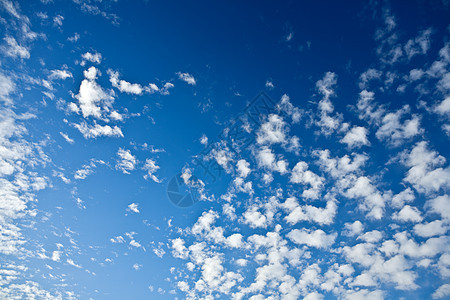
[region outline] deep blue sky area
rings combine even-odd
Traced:
[[[450,164],[450,3],[446,1],[244,1],[0,0],[0,299],[235,299],[448,299],[450,295]]]

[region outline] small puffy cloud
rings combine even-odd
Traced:
[[[415,207],[413,207],[409,205],[405,205],[399,212],[394,213],[393,218],[395,220],[397,220],[403,222],[421,222],[423,218],[422,217],[420,211]]]
[[[112,238],[109,240],[113,243],[125,243],[125,239],[121,236],[117,236],[117,237]]]
[[[249,175],[252,170],[249,167],[250,165],[246,160],[242,159],[237,162],[237,170],[239,174],[240,177],[245,178]]]
[[[10,96],[15,90],[16,87],[15,84],[10,77],[0,72],[0,100],[4,101],[7,104],[12,103]]]
[[[64,18],[63,16],[58,14],[59,15],[57,15],[53,18],[53,22],[54,26],[60,27],[61,26],[62,26]]]
[[[74,35],[67,38],[68,41],[73,43],[77,42],[80,38],[80,34],[76,33]]]
[[[153,159],[146,159],[146,161],[143,168],[147,173],[144,177],[146,179],[150,178],[151,179],[155,182],[158,183],[162,182],[161,181],[155,174],[160,168]]]
[[[450,97],[447,97],[439,103],[434,109],[435,112],[441,115],[450,117]]]
[[[381,232],[377,230],[373,230],[368,232],[367,232],[362,235],[358,236],[357,240],[358,239],[362,240],[368,243],[375,243],[381,240],[383,236],[382,232]]]
[[[68,78],[73,78],[73,77],[72,73],[66,70],[52,70],[51,72],[50,70],[50,74],[48,77],[49,80],[55,80],[59,79],[64,80]]]
[[[74,178],[78,180],[82,180],[86,179],[86,177],[94,172],[94,171],[90,165],[84,165],[81,169],[77,170],[74,175]]]
[[[94,67],[90,67],[89,69],[84,71],[85,79],[81,83],[79,90],[79,92],[75,97],[79,103],[79,109],[81,110],[82,116],[86,118],[90,116],[96,118],[101,118],[103,111],[109,111],[111,106],[114,99],[112,91],[110,92],[105,91],[95,80],[100,73],[98,69]]]
[[[324,249],[322,248],[328,248],[334,243],[337,233],[327,234],[321,229],[314,230],[304,229],[295,229],[290,231],[287,235],[288,238],[295,243],[301,245],[303,244],[312,247]]]
[[[125,150],[121,148],[120,147],[117,153],[118,157],[119,157],[116,164],[116,169],[120,170],[125,174],[129,174],[131,173],[129,172],[134,170],[137,163],[136,157],[131,154],[130,150]]]
[[[184,240],[180,238],[176,238],[171,241],[172,243],[171,247],[172,249],[172,255],[176,258],[186,259],[187,258],[189,254],[189,250],[186,248]]]
[[[427,193],[439,191],[442,188],[450,187],[450,167],[445,168],[441,167],[446,161],[445,158],[435,151],[429,150],[427,142],[423,141],[416,144],[409,153],[407,151],[403,156],[403,162],[409,169],[404,180],[405,181],[412,184],[417,191],[423,193]]]
[[[450,296],[450,284],[442,284],[432,295],[433,299],[444,299]]]
[[[266,228],[268,224],[268,220],[266,216],[260,212],[259,212],[257,207],[252,207],[243,213],[242,223],[247,224],[252,228]]]
[[[317,199],[322,188],[324,179],[308,169],[308,163],[301,161],[296,164],[292,170],[290,178],[290,182],[295,183],[299,183],[305,185],[309,185],[311,188],[303,191],[302,196],[306,198]]]
[[[450,196],[446,194],[445,195],[439,196],[430,200],[426,201],[425,207],[429,209],[430,212],[440,215],[442,219],[447,220],[445,221],[450,221]],[[447,178],[447,180],[450,180],[450,178]]]
[[[133,212],[136,213],[140,213],[139,209],[138,208],[138,204],[136,203],[130,203],[132,204],[128,205],[128,210]]]
[[[30,54],[29,50],[25,47],[18,44],[14,37],[13,37],[8,36],[4,38],[8,46],[3,47],[3,51],[6,55],[11,57],[14,58],[28,59],[30,58]]]
[[[294,106],[290,101],[290,97],[288,95],[284,94],[281,98],[281,99],[277,106],[277,109],[285,113],[292,118],[292,123],[299,123],[300,120],[302,116],[302,112],[299,108]]]
[[[95,138],[103,136],[112,137],[123,137],[123,134],[120,128],[116,126],[112,127],[108,125],[98,125],[100,124],[89,125],[84,122],[83,122],[79,124],[74,124],[74,127],[79,130],[86,139],[89,138]]]
[[[409,111],[409,106],[404,106],[403,108],[394,113],[388,113],[383,117],[381,121],[381,125],[378,129],[376,133],[377,138],[381,140],[385,140],[389,142],[392,146],[397,146],[401,145],[404,141],[409,139],[419,134],[423,131],[420,127],[420,117],[417,115],[412,115],[410,119],[405,119],[405,117]]]
[[[397,194],[392,197],[392,201],[391,205],[395,208],[402,208],[404,205],[404,203],[408,203],[414,201],[415,197],[414,193],[412,189],[408,187],[408,188],[401,192]]]
[[[358,220],[351,223],[345,223],[344,226],[345,229],[344,234],[348,236],[352,236],[359,235],[364,229],[364,225]]]
[[[102,59],[102,55],[100,53],[96,52],[92,53],[91,52],[87,52],[82,55],[82,59],[81,66],[84,66],[88,60],[90,63],[100,64]]]
[[[334,199],[327,201],[326,207],[322,208],[309,205],[304,205],[300,206],[295,198],[289,198],[283,203],[283,207],[289,211],[289,214],[285,218],[286,221],[291,224],[296,224],[301,221],[315,222],[321,225],[333,223],[334,218],[337,212],[337,205]]]
[[[123,120],[123,116],[119,113],[116,111],[112,111],[109,116],[112,120],[117,121],[121,121]]]
[[[431,43],[430,37],[432,33],[432,29],[428,28],[430,29],[423,30],[415,39],[411,39],[405,44],[404,49],[406,55],[407,55],[408,59],[410,59],[414,56],[420,54],[426,54],[428,51],[430,47],[430,43]]]
[[[448,224],[441,220],[436,220],[431,222],[423,224],[416,224],[414,227],[414,233],[419,236],[422,237],[430,237],[438,235],[442,235],[446,233],[447,232],[449,228]]]
[[[368,83],[373,80],[378,80],[381,78],[382,74],[382,72],[378,70],[371,68],[367,70],[360,75],[360,80],[359,85],[360,89],[364,89],[368,87]]]
[[[177,72],[177,74],[180,80],[184,81],[190,85],[196,85],[196,81],[194,77],[190,74],[189,73],[185,73]]]
[[[279,143],[283,144],[287,142],[286,140],[287,126],[282,117],[276,114],[272,114],[268,116],[268,121],[262,124],[257,134],[257,138],[256,140],[258,144],[263,144],[270,145]]]
[[[203,134],[201,138],[200,139],[200,143],[203,145],[207,145],[208,143],[208,138],[207,136]]]
[[[73,266],[77,268],[82,268],[81,266],[77,264],[71,259],[67,259],[66,261],[68,264]]]
[[[265,84],[266,88],[271,89],[275,88],[274,87],[274,85],[272,81],[267,80]]]
[[[375,219],[381,219],[383,215],[386,200],[384,196],[378,191],[376,187],[372,185],[371,180],[365,176],[359,176],[356,180],[352,186],[345,193],[346,196],[350,198],[362,198],[362,202],[359,203],[359,208],[364,211],[368,211],[368,216]]]
[[[60,132],[60,134],[66,141],[67,142],[71,144],[75,143],[74,142],[74,140],[72,139],[66,134],[62,132]]]
[[[280,173],[281,174],[285,174],[289,171],[287,170],[288,166],[288,161],[281,158],[277,160],[275,155],[271,149],[267,147],[263,147],[257,151],[256,156],[257,161],[259,166],[267,169],[271,171],[275,171]]]
[[[369,143],[367,136],[368,134],[368,130],[364,127],[359,126],[355,126],[350,130],[346,133],[346,134],[340,141],[341,143],[345,143],[346,144],[351,148],[358,148],[364,145],[370,145],[370,141]]]
[[[144,89],[140,84],[127,82],[127,81],[119,79],[119,73],[110,69],[106,72],[109,74],[111,84],[121,92],[123,92],[129,94],[140,95],[143,93]]]

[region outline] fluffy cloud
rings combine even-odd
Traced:
[[[190,85],[196,85],[196,80],[191,74],[187,73],[176,72],[180,80],[184,81]]]
[[[72,125],[81,132],[85,139],[86,138],[95,138],[103,136],[114,137],[123,137],[123,134],[120,128],[116,126],[112,127],[108,125],[98,125],[100,124],[89,125],[85,122],[81,122],[83,123],[77,124]]]
[[[6,55],[11,57],[14,58],[28,59],[30,58],[30,54],[29,50],[25,47],[18,44],[15,38],[10,36],[8,36],[4,38],[8,46],[4,47],[3,51]]]
[[[403,163],[410,168],[407,172],[404,181],[411,183],[418,192],[426,193],[438,191],[442,188],[446,188],[450,186],[450,171],[449,167],[443,168],[441,167],[446,161],[444,157],[440,155],[435,151],[429,150],[427,142],[423,141],[416,144],[408,154],[408,152],[404,153]]]
[[[308,190],[304,190],[302,196],[306,198],[310,198],[314,199],[318,198],[321,188],[323,184],[324,178],[321,177],[309,170],[308,169],[308,163],[301,161],[296,164],[292,170],[290,181],[294,183],[300,183],[304,185],[308,185],[312,187]]]
[[[295,243],[300,245],[304,244],[311,247],[320,248],[327,248],[334,244],[337,235],[336,233],[326,234],[323,230],[319,229],[315,230],[315,231],[307,229],[295,229],[290,231],[286,236]]]
[[[420,119],[418,115],[412,115],[411,119],[407,119],[402,122],[402,120],[409,111],[409,106],[404,106],[403,108],[394,113],[387,113],[381,120],[381,125],[376,133],[377,138],[381,140],[386,140],[394,146],[399,146],[405,141],[419,134],[423,131],[420,127]]]
[[[90,63],[100,64],[102,60],[102,56],[101,53],[96,52],[92,53],[91,52],[87,52],[82,55],[82,60],[81,65],[84,66],[88,60]]]
[[[130,171],[132,171],[136,168],[137,161],[136,157],[131,154],[130,150],[125,150],[121,148],[120,147],[117,153],[118,157],[119,157],[116,164],[116,169],[120,170],[125,174],[130,174]]]
[[[11,78],[0,71],[0,100],[4,101],[7,104],[11,104],[12,102],[10,95],[14,92],[16,87],[15,84]]]
[[[140,213],[139,209],[138,208],[138,204],[136,203],[130,203],[132,204],[128,205],[128,210],[129,210],[135,213]]]
[[[84,71],[85,79],[81,83],[79,90],[79,92],[75,97],[78,101],[79,105],[82,115],[86,118],[90,116],[97,118],[101,118],[103,111],[107,112],[109,111],[114,100],[113,93],[105,91],[95,80],[100,75],[100,71],[94,67],[90,67],[89,69]]]
[[[50,70],[50,74],[48,77],[49,80],[55,80],[59,79],[64,80],[68,78],[73,78],[73,77],[72,73],[67,70],[52,70],[51,72]]]
[[[362,145],[370,145],[370,141],[369,143],[367,136],[368,134],[368,130],[364,127],[359,126],[355,126],[350,130],[346,133],[346,135],[339,141],[346,144],[351,148],[364,146]]]
[[[148,173],[143,177],[146,179],[150,178],[151,179],[155,182],[160,183],[161,181],[155,174],[160,168],[153,159],[146,159],[143,169]]]

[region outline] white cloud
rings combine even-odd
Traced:
[[[368,132],[368,130],[364,127],[359,126],[355,126],[350,130],[346,133],[346,134],[340,141],[341,143],[345,143],[346,144],[351,148],[357,147],[357,148],[362,146],[365,145],[370,145],[370,143],[367,138]]]
[[[445,158],[437,153],[436,151],[428,150],[427,142],[423,141],[416,144],[410,152],[404,153],[403,163],[410,168],[407,173],[404,181],[411,183],[418,192],[426,193],[439,191],[441,188],[450,187],[450,167],[442,168],[441,166],[446,162]]]
[[[208,143],[208,138],[207,136],[203,134],[201,138],[200,139],[200,143],[203,145],[207,145]]]
[[[140,213],[139,209],[138,208],[138,204],[136,203],[130,203],[132,204],[128,205],[128,210],[129,210],[135,213]]]
[[[408,187],[403,191],[397,194],[392,197],[392,203],[391,203],[394,208],[402,208],[406,202],[407,203],[414,201],[415,197],[414,193],[412,189]]]
[[[59,79],[64,80],[68,78],[73,78],[73,77],[72,73],[66,70],[52,70],[51,72],[50,70],[50,74],[48,77],[49,80],[55,80]]]
[[[237,169],[240,177],[245,178],[249,175],[252,170],[249,167],[250,165],[246,160],[242,159],[237,162]]]
[[[270,145],[279,143],[283,144],[287,142],[286,139],[287,128],[286,124],[283,119],[283,118],[276,114],[272,114],[268,116],[268,121],[262,124],[257,133],[257,138],[256,140],[258,144]]]
[[[108,125],[103,125],[103,126],[98,124],[90,125],[86,124],[86,122],[81,122],[83,123],[77,124],[72,125],[81,132],[85,139],[86,138],[95,138],[103,136],[114,137],[123,137],[123,134],[120,128],[116,126],[112,127]]]
[[[110,76],[110,81],[114,88],[115,87],[121,92],[127,93],[129,94],[140,95],[143,93],[144,89],[140,84],[134,83],[130,83],[124,80],[120,80],[119,77],[119,73],[110,69],[107,71]]]
[[[73,266],[77,268],[82,268],[81,266],[77,264],[71,259],[67,259],[66,261],[68,264]]]
[[[357,220],[352,223],[345,223],[344,226],[345,229],[344,234],[350,236],[354,236],[360,234],[364,229],[364,225],[358,220]]]
[[[267,80],[265,84],[265,87],[271,89],[275,88],[274,87],[274,85],[272,81]]]
[[[386,199],[372,184],[370,179],[365,176],[359,176],[356,180],[348,190],[346,190],[345,195],[350,198],[362,198],[363,200],[358,207],[364,211],[368,211],[368,216],[377,219],[381,219],[383,215],[384,211],[385,203]]]
[[[62,26],[64,18],[63,16],[58,14],[59,15],[56,15],[53,19],[54,26],[58,26],[58,27]]]
[[[295,229],[290,231],[286,236],[295,243],[300,245],[304,244],[311,247],[320,248],[328,248],[334,243],[337,233],[326,234],[323,230],[319,229],[314,231],[307,229]]]
[[[429,209],[429,211],[433,213],[438,214],[446,221],[450,221],[450,196],[446,194],[445,195],[439,196],[433,199],[428,200],[425,205],[425,207]],[[446,180],[450,180],[450,178],[446,178]]]
[[[443,299],[450,295],[450,284],[442,284],[432,295],[433,299]]]
[[[257,161],[259,166],[267,169],[271,171],[275,171],[280,173],[281,174],[285,174],[289,171],[287,170],[288,164],[288,162],[280,157],[277,162],[275,155],[271,149],[267,147],[261,147],[258,151],[256,155]]]
[[[402,122],[401,120],[405,118],[404,117],[409,111],[409,106],[404,106],[403,108],[394,113],[387,113],[381,120],[381,125],[378,129],[376,133],[377,138],[381,140],[385,140],[394,146],[399,146],[405,141],[419,134],[423,131],[420,127],[420,119],[418,115],[412,115],[410,119],[406,119]]]
[[[408,58],[409,59],[410,59],[414,56],[420,54],[426,54],[428,51],[430,47],[430,37],[432,33],[432,31],[429,27],[429,29],[423,30],[415,39],[411,39],[405,44],[404,49],[405,52]]]
[[[367,70],[360,75],[360,79],[359,86],[362,90],[367,88],[368,87],[368,83],[373,80],[380,80],[381,76],[382,76],[382,72],[378,70],[371,68]]]
[[[325,208],[321,208],[309,205],[304,205],[300,206],[295,198],[288,198],[283,205],[290,212],[285,218],[286,221],[291,224],[296,224],[301,221],[306,221],[315,222],[321,225],[327,225],[333,223],[335,216],[337,212],[337,205],[335,199],[328,200]]]
[[[442,235],[446,233],[447,232],[449,228],[448,224],[441,220],[436,220],[431,222],[423,224],[416,224],[414,227],[414,233],[419,236],[422,237],[430,237],[438,235]]]
[[[187,73],[176,72],[180,80],[184,81],[190,85],[196,85],[196,80],[191,74]]]
[[[313,172],[308,169],[308,165],[306,162],[300,161],[294,167],[291,174],[290,178],[290,182],[296,183],[300,183],[304,185],[308,185],[312,187],[311,188],[303,191],[302,196],[306,198],[317,199],[323,185],[324,178],[319,176]]]
[[[435,112],[441,115],[448,116],[450,116],[450,97],[447,97],[434,108]]]
[[[130,171],[132,171],[136,168],[137,161],[136,157],[131,154],[130,150],[125,150],[121,148],[120,147],[117,153],[118,157],[119,157],[116,164],[116,169],[120,170],[125,174],[130,174]]]
[[[423,218],[422,217],[420,211],[415,207],[413,207],[409,205],[405,205],[400,211],[393,214],[393,219],[396,220],[403,222],[421,222]]]
[[[7,104],[11,104],[12,102],[10,95],[11,94],[15,91],[15,87],[16,88],[14,83],[10,77],[1,72],[0,73],[0,100],[4,101]]]
[[[96,52],[92,53],[91,52],[87,52],[82,55],[82,59],[81,66],[84,66],[86,63],[88,61],[92,63],[99,64],[101,63],[102,57],[101,53]]]
[[[382,232],[381,232],[377,230],[373,230],[368,232],[367,232],[362,235],[358,236],[357,240],[358,239],[362,240],[368,243],[374,243],[378,242],[382,239],[383,235]]]
[[[153,159],[146,159],[143,169],[148,172],[147,173],[144,177],[145,179],[149,178],[153,180],[154,182],[159,183],[162,181],[153,173],[156,173],[160,168]]]
[[[257,207],[251,207],[251,208],[247,210],[244,212],[242,220],[244,224],[248,224],[251,228],[266,228],[268,225],[268,220],[266,216],[260,212],[259,212]]]
[[[89,69],[84,71],[85,79],[81,83],[79,90],[79,92],[75,97],[79,102],[79,107],[82,113],[83,117],[87,118],[87,117],[91,116],[95,118],[102,118],[102,111],[108,112],[114,100],[113,93],[111,92],[107,92],[95,81],[97,77],[100,73],[98,69],[94,67],[90,67]]]
[[[293,124],[299,123],[300,120],[302,116],[302,112],[299,108],[294,106],[290,101],[290,97],[288,95],[284,94],[281,98],[280,102],[278,103],[277,108],[278,110],[282,111],[292,118],[292,123],[295,123]]]
[[[6,55],[11,57],[14,58],[29,59],[30,57],[30,53],[28,49],[26,47],[19,45],[14,37],[7,36],[4,39],[9,47],[4,47],[3,51]]]
[[[60,134],[66,141],[67,142],[71,144],[75,143],[74,142],[74,140],[72,139],[66,134],[62,132],[60,132]]]

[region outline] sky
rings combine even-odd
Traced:
[[[0,0],[0,299],[450,299],[450,293],[450,51],[450,1],[246,1]]]

